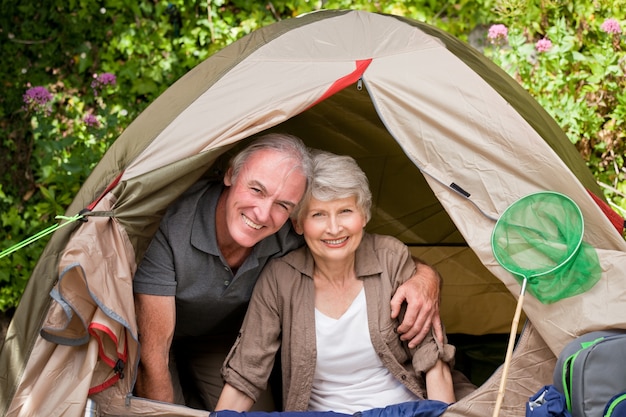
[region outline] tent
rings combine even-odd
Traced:
[[[0,409],[5,416],[81,416],[90,393],[105,415],[200,416],[207,412],[131,396],[139,355],[132,294],[132,276],[167,206],[191,185],[220,166],[226,156],[262,132],[277,131],[299,135],[309,146],[354,156],[369,177],[375,202],[368,231],[393,235],[407,243],[417,255],[435,265],[444,277],[442,316],[449,333],[477,335],[508,332],[520,284],[494,260],[489,240],[496,221],[511,203],[532,192],[550,190],[566,194],[580,206],[585,220],[585,241],[596,248],[603,269],[600,281],[585,293],[546,305],[526,296],[523,310],[528,320],[516,346],[500,416],[523,416],[526,399],[551,380],[555,357],[565,344],[579,334],[605,328],[626,328],[621,300],[626,299],[626,245],[620,232],[623,224],[606,210],[601,193],[587,167],[557,124],[511,77],[466,44],[429,25],[406,18],[358,11],[326,10],[275,23],[237,41],[197,66],[162,94],[121,134],[84,184],[66,213],[70,216],[85,211],[85,219],[55,232],[40,258],[10,326],[0,354]],[[449,407],[444,416],[481,417],[492,414],[501,368],[472,394]]]

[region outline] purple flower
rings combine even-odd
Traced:
[[[613,18],[608,18],[610,19],[607,19],[601,24],[600,29],[605,32],[609,34],[620,34],[622,30],[620,24],[617,20]]]
[[[96,116],[90,113],[85,116],[83,120],[86,125],[90,127],[98,127],[100,124]]]
[[[37,86],[35,87],[29,88],[23,96],[23,102],[28,106],[34,105],[35,106],[44,106],[52,100],[53,96],[45,87],[41,86]]]
[[[116,84],[116,77],[114,74],[106,72],[99,75],[94,74],[94,79],[91,84],[92,89],[94,90],[94,94],[97,95],[99,90],[103,89],[104,87],[108,85],[112,86]]]
[[[552,43],[549,39],[545,38],[543,38],[536,42],[535,46],[537,51],[540,52],[545,52],[549,51],[552,47]]]
[[[490,27],[488,33],[488,38],[491,42],[495,44],[507,41],[508,33],[508,29],[505,25],[501,24],[495,24]]]
[[[53,96],[45,87],[41,86],[37,86],[28,89],[23,96],[24,110],[43,111],[49,114],[50,110],[50,103],[53,97]]]
[[[116,81],[116,78],[114,74],[110,73],[103,73],[98,76],[98,78],[97,78],[102,85],[115,85]]]

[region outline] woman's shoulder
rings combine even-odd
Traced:
[[[411,257],[411,253],[408,247],[398,239],[392,236],[373,234],[367,237],[368,245],[371,249],[362,253],[362,257],[375,259],[382,270],[395,271],[393,274],[398,274],[399,279],[403,280],[411,276],[415,265]]]
[[[397,250],[408,250],[407,246],[401,241],[395,237],[389,235],[373,234],[365,233],[363,240],[369,242],[374,250],[386,249]]]
[[[268,270],[273,272],[273,275],[282,276],[288,275],[290,277],[294,275],[307,274],[312,271],[313,262],[306,247],[301,247],[296,249],[295,249],[281,257],[270,260],[264,270]]]

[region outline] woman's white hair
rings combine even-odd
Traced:
[[[321,201],[330,201],[354,196],[358,207],[362,212],[368,222],[371,217],[372,196],[367,177],[354,159],[346,155],[340,155],[318,150],[312,150],[313,162],[313,177],[310,185],[297,211],[292,214],[294,218],[299,219],[307,205],[311,197]]]

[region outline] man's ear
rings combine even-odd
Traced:
[[[301,235],[303,234],[303,230],[300,224],[297,219],[293,219],[293,217],[291,220],[293,227],[296,232],[297,233]]]
[[[228,187],[232,186],[232,178],[233,170],[231,166],[226,172],[223,179],[224,185]]]

